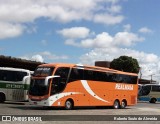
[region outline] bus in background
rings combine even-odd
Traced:
[[[71,64],[62,64],[59,63],[55,64],[45,64],[38,66],[33,75],[31,81],[29,92],[29,102],[33,105],[46,106],[65,107],[65,109],[71,109],[78,106],[112,106],[116,109],[120,108],[124,108],[128,105],[134,105],[137,103],[138,81],[138,75],[133,73],[128,73],[107,68],[97,67],[91,66],[87,66]]]
[[[144,85],[139,85],[138,98],[139,101],[149,101],[151,103],[157,103],[155,102],[160,101],[160,85],[158,84],[146,84]]]
[[[29,71],[29,70],[13,68],[4,67],[0,67],[0,101],[1,103],[5,101],[27,101],[28,99],[28,92],[30,81],[31,74],[34,72]]]

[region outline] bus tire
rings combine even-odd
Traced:
[[[114,109],[119,109],[120,108],[120,104],[119,100],[115,100],[113,106]]]
[[[0,103],[4,103],[4,102],[6,98],[5,99],[5,94],[4,93],[0,93]]]
[[[121,105],[121,109],[124,109],[127,105],[127,104],[126,100],[122,100]]]
[[[66,110],[70,110],[73,109],[74,105],[74,103],[72,99],[67,99],[69,100],[66,100],[65,104],[65,108]]]
[[[156,103],[157,99],[156,101],[156,98],[150,98],[152,99],[148,102],[152,103]]]

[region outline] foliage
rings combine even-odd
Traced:
[[[111,62],[110,67],[111,68],[118,70],[127,72],[138,73],[139,71],[139,65],[137,59],[131,58],[133,57],[123,56],[118,57],[120,58],[115,59]]]

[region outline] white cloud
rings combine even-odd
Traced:
[[[31,58],[31,60],[39,62],[44,62],[44,60],[42,56],[37,54],[38,55],[33,55]]]
[[[108,7],[108,11],[112,13],[120,13],[122,8],[121,7],[120,5],[112,5],[109,9]]]
[[[22,34],[25,28],[24,26],[18,24],[14,24],[8,23],[0,22],[0,39],[2,39],[16,37]]]
[[[115,47],[111,47],[106,49],[104,48],[96,48],[85,54],[80,57],[80,60],[82,64],[93,65],[94,65],[95,61],[111,61],[115,58],[119,58],[118,57],[123,55],[132,56],[132,57],[137,59],[139,63],[141,68],[142,68],[142,78],[150,79],[150,77],[149,75],[153,74],[157,74],[158,76],[160,69],[160,57],[154,54],[150,54],[134,50],[130,49]],[[158,78],[154,77],[155,80],[158,80],[156,79]]]
[[[127,24],[123,26],[124,28],[125,33],[126,32],[130,32],[131,28],[131,25],[129,24]]]
[[[6,23],[9,25],[15,26],[18,31],[16,36],[18,36],[22,34],[22,27],[17,27],[17,23],[19,25],[26,25],[26,26],[25,30],[29,33],[31,33],[36,32],[36,28],[28,29],[26,28],[28,28],[26,24],[29,23],[33,23],[36,19],[43,18],[50,20],[56,21],[59,23],[65,23],[73,21],[82,21],[80,20],[92,21],[96,23],[100,23],[110,25],[114,25],[120,23],[124,20],[124,16],[120,14],[121,10],[121,6],[119,4],[119,0],[67,0],[37,0],[24,0],[26,1],[18,0],[1,0],[0,3],[0,22],[2,23]],[[3,38],[14,37],[11,35],[7,35]]]
[[[101,14],[98,14],[94,16],[94,22],[99,23],[105,24],[108,25],[114,25],[120,23],[124,20],[124,16],[120,15],[116,15],[116,16],[111,14],[105,13]]]
[[[118,2],[120,1],[118,0],[106,0],[108,2],[112,2],[110,3],[114,4]]]
[[[36,55],[25,55],[18,58],[29,60],[30,60],[38,62],[44,62],[44,58],[39,54],[34,54]]]
[[[113,40],[112,36],[111,36],[107,33],[106,32],[102,32],[102,33],[97,35],[95,39],[88,39],[81,41],[81,46],[84,47],[99,47],[97,48],[110,47],[112,44]]]
[[[26,55],[19,57],[23,59],[36,61],[41,62],[55,61],[58,60],[67,60],[69,57],[66,55],[57,55],[52,53],[48,51],[43,51],[45,52],[41,52],[33,54]]]
[[[57,55],[54,54],[49,52],[49,51],[46,51],[39,53],[41,56],[43,56],[43,58],[45,58],[49,60],[59,60],[68,59],[68,56],[64,55],[59,55],[61,56]]]
[[[154,32],[150,29],[146,27],[143,27],[139,29],[139,32],[142,33],[150,33]]]
[[[22,23],[27,22],[32,22],[36,19],[41,17],[45,17],[62,22],[69,22],[75,20],[82,20],[80,19],[88,20],[92,20],[95,14],[100,14],[105,11],[106,11],[109,6],[110,8],[109,12],[110,11],[114,13],[115,12],[120,11],[120,7],[121,8],[118,4],[118,0],[71,0],[58,0],[54,1],[48,0],[26,0],[28,1],[15,0],[9,1],[11,0],[4,0],[0,1],[0,19],[1,21],[14,22],[18,22]]]
[[[95,38],[91,39],[92,38],[87,38],[79,42],[77,41],[72,40],[74,39],[67,39],[65,42],[65,44],[79,47],[90,48],[104,48],[119,46],[126,46],[128,47],[136,43],[137,42],[143,41],[145,39],[142,37],[140,37],[136,34],[129,32],[119,32],[113,36],[112,36],[106,32],[102,32],[101,34],[98,34]]]
[[[130,46],[136,42],[143,41],[144,41],[144,38],[143,37],[139,37],[139,36],[135,34],[130,32],[131,33],[127,32],[119,32],[115,35],[114,40],[117,45],[126,46]]]
[[[92,65],[96,62],[94,61],[101,61],[99,60],[106,61],[112,61],[113,59],[123,55],[132,56],[132,57],[137,59],[142,69],[142,73],[144,78],[148,79],[150,78],[149,75],[154,74],[158,74],[160,71],[160,57],[156,56],[158,55],[143,52],[130,49],[128,48],[130,47],[138,42],[141,42],[145,40],[144,38],[139,36],[135,33],[130,32],[131,26],[132,25],[128,24],[124,26],[124,30],[123,32],[119,32],[112,36],[108,33],[107,32],[103,32],[99,34],[98,34],[93,38],[89,38],[87,37],[81,41],[76,39],[67,39],[65,42],[65,44],[74,46],[76,47],[91,48],[93,49],[89,52],[85,54],[80,57],[80,63],[91,65]]]
[[[28,34],[37,33],[37,27],[35,26],[31,26],[33,27],[27,27],[26,31]]]
[[[69,28],[63,29],[57,32],[59,33],[64,36],[64,37],[73,39],[76,38],[85,38],[89,35],[90,31],[88,28],[84,27],[71,27],[73,28]]]
[[[77,47],[81,47],[80,44],[71,39],[69,39],[64,42],[66,43],[64,44],[73,46]]]

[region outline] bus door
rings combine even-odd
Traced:
[[[61,76],[59,77],[53,78],[51,84],[51,95],[56,95],[57,100],[58,99],[62,99],[60,100],[64,102],[63,97],[62,91],[63,92],[65,90],[67,83],[68,76],[70,68],[66,67],[61,67],[57,69],[54,75],[57,76]],[[56,103],[59,105],[61,105],[61,102],[58,102],[60,103]],[[65,97],[65,94],[64,95]]]

